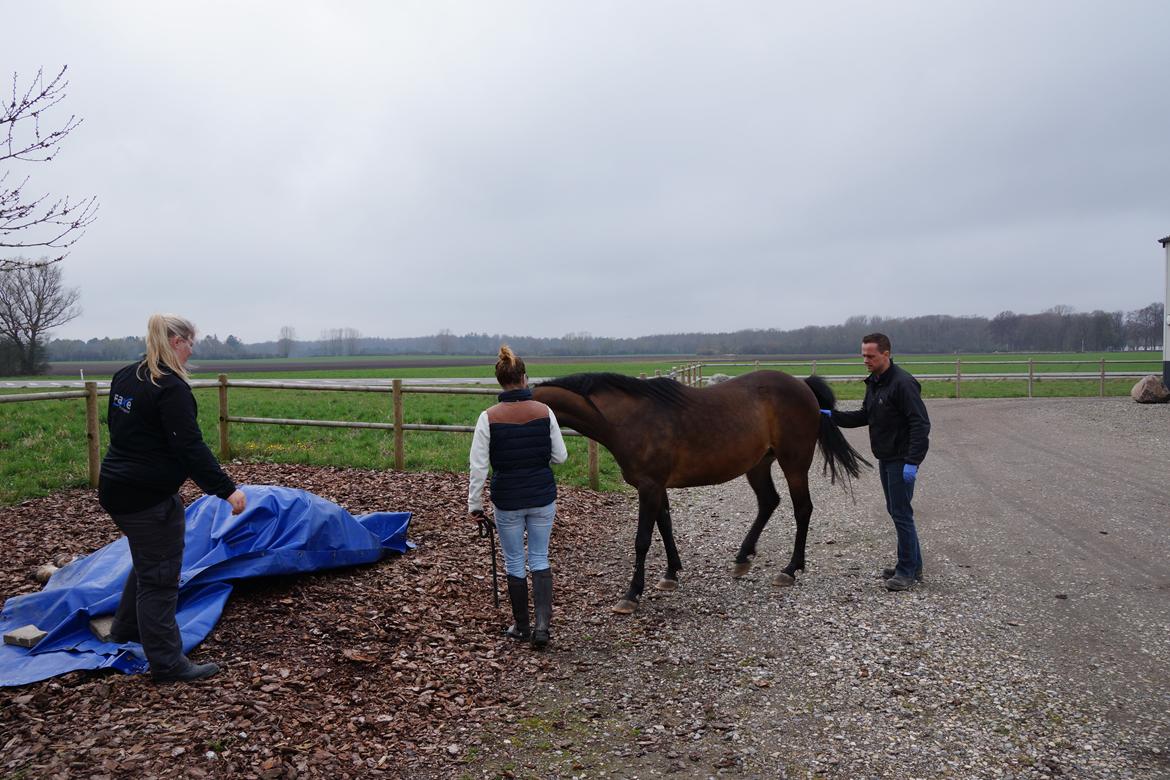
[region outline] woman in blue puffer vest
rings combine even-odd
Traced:
[[[531,640],[534,647],[542,648],[549,642],[552,598],[552,573],[547,554],[556,508],[557,489],[551,465],[565,462],[568,456],[556,417],[548,406],[532,399],[525,364],[506,344],[501,347],[494,373],[503,391],[498,397],[499,403],[482,412],[477,421],[470,454],[469,514],[477,521],[484,516],[483,489],[491,466],[491,497],[495,520],[507,572],[508,590],[514,621],[505,633],[514,640]],[[534,622],[530,630],[526,568],[532,575]]]

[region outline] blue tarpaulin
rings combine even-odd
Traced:
[[[275,486],[243,486],[248,509],[233,517],[229,503],[207,495],[186,508],[186,535],[177,616],[186,653],[193,649],[212,631],[222,612],[235,579],[300,573],[378,561],[387,551],[405,552],[412,545],[405,539],[410,519],[409,512],[377,512],[355,518],[342,508],[306,491]],[[131,563],[126,537],[56,571],[41,592],[9,598],[0,613],[0,634],[32,623],[49,634],[31,649],[0,644],[0,686],[23,685],[75,670],[113,668],[131,674],[148,668],[139,643],[113,644],[101,642],[89,629],[88,620],[115,612]]]

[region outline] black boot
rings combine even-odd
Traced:
[[[508,637],[519,640],[528,640],[530,636],[530,629],[528,609],[528,587],[526,577],[507,576],[509,598],[511,605],[514,622],[505,632]]]
[[[552,608],[552,586],[553,582],[551,568],[532,572],[535,622],[532,638],[533,646],[539,649],[548,644],[550,636],[550,624]]]

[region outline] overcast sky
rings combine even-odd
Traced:
[[[831,324],[856,314],[897,316],[1041,311],[1054,305],[1127,311],[1163,298],[1164,254],[1156,242],[1170,231],[1170,9],[1165,0],[1106,2],[494,2],[38,2],[3,2],[0,71],[27,77],[68,64],[69,95],[53,116],[85,118],[53,163],[12,167],[37,192],[99,198],[100,215],[64,263],[66,283],[80,288],[84,314],[53,334],[62,338],[141,335],[151,311],[174,311],[192,318],[203,332],[260,342],[291,324],[301,339],[316,339],[325,328],[354,328],[371,337],[480,332],[549,336],[585,331],[603,337]]]

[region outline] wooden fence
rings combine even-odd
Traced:
[[[401,379],[394,379],[390,386],[378,385],[308,384],[247,381],[229,381],[227,374],[220,374],[216,383],[219,388],[219,446],[221,458],[226,459],[230,454],[230,424],[235,423],[388,430],[394,433],[394,453],[393,468],[400,470],[405,469],[405,431],[423,431],[457,433],[474,433],[475,426],[404,423],[403,395],[413,393],[497,396],[498,390],[485,388],[404,386]],[[241,388],[349,392],[391,393],[394,423],[231,416],[229,412],[228,390],[232,387]],[[597,443],[590,439],[588,443],[588,466],[589,484],[595,490],[599,485],[599,453]],[[570,429],[562,429],[564,436],[584,436]]]
[[[405,467],[405,431],[474,433],[474,426],[457,425],[412,424],[404,422],[403,396],[408,393],[497,395],[496,389],[463,387],[405,386],[400,379],[392,380],[391,385],[311,384],[258,381],[229,381],[227,375],[221,373],[217,380],[194,380],[192,387],[219,387],[219,449],[222,459],[230,456],[230,424],[261,424],[387,430],[394,434],[393,468],[401,470]],[[230,416],[228,390],[233,387],[239,388],[388,393],[392,395],[393,423]],[[1037,366],[1048,364],[1070,365],[1079,362],[1074,360],[956,361],[899,361],[899,365],[954,365],[953,374],[915,373],[923,381],[955,381],[955,397],[961,397],[962,382],[991,379],[1027,379],[1027,397],[1034,398],[1034,383],[1041,380],[1058,379],[1099,380],[1099,397],[1105,397],[1105,379],[1142,377],[1151,371],[1107,371],[1106,365],[1139,364],[1149,366],[1153,361],[1099,359],[1096,372],[1036,371]],[[85,381],[83,390],[76,390],[0,395],[0,404],[17,402],[85,398],[89,481],[92,488],[97,486],[101,458],[98,398],[109,394],[108,388],[99,388],[97,382]],[[665,374],[688,386],[703,386],[705,368],[732,367],[809,367],[810,373],[817,374],[818,362],[814,361],[691,362],[673,367]],[[594,440],[588,440],[588,469],[590,485],[596,489],[599,481],[598,446]],[[964,374],[962,368],[989,365],[1026,365],[1028,372],[975,372]],[[819,374],[824,380],[832,382],[862,381],[864,375]],[[856,366],[855,362],[821,361],[820,366]],[[563,429],[565,436],[583,435],[569,429]],[[663,376],[663,371],[656,371],[654,376]]]
[[[1105,397],[1105,381],[1110,378],[1139,378],[1159,370],[1132,370],[1108,371],[1106,366],[1125,365],[1154,366],[1157,362],[1152,360],[1107,360],[1103,358],[1095,361],[1059,360],[980,360],[926,361],[898,360],[898,366],[953,366],[953,373],[928,373],[914,372],[915,377],[922,381],[953,381],[955,385],[955,398],[962,398],[962,381],[1027,379],[1027,398],[1034,398],[1034,384],[1040,380],[1097,380],[1099,384],[1099,397]],[[705,362],[700,364],[700,385],[702,368],[735,367],[751,367],[755,369],[775,367],[783,368],[808,367],[812,375],[817,373],[818,361],[755,361],[749,362],[735,362],[729,361]],[[1081,363],[1096,364],[1097,371],[1044,371],[1044,365],[1073,365]],[[1026,366],[1026,372],[990,372],[979,368],[964,375],[964,368],[985,366]],[[819,377],[830,382],[862,381],[866,375],[823,374]],[[828,366],[857,368],[858,362],[819,361],[821,367]]]

